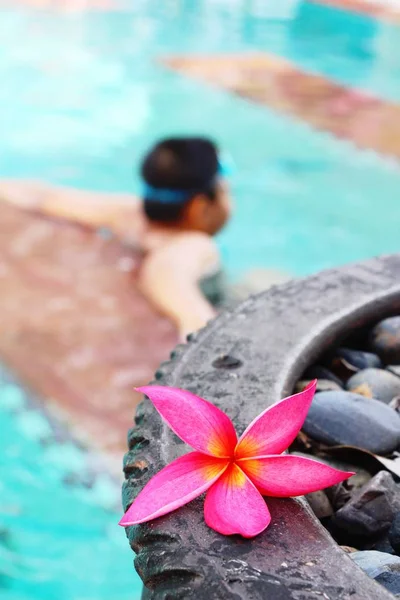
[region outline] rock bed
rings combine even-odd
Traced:
[[[356,475],[348,481],[321,492],[310,494],[307,498],[316,515],[338,543],[364,571],[400,599],[400,363],[400,316],[384,319],[371,329],[354,334],[340,347],[326,354],[314,365],[306,370],[296,387],[296,391],[301,391],[310,380],[318,378],[317,392],[302,431],[291,450],[296,453],[310,454],[338,468],[356,471]]]

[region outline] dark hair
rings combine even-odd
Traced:
[[[185,205],[198,193],[204,194],[212,200],[215,198],[215,179],[218,169],[218,156],[217,149],[214,143],[208,139],[199,137],[188,138],[177,138],[164,139],[156,144],[144,158],[141,168],[141,174],[148,188],[143,199],[145,215],[151,220],[162,222],[174,222],[180,219]],[[177,193],[178,201],[165,199],[165,191]]]

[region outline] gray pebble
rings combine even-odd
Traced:
[[[375,354],[359,350],[355,350],[343,347],[339,347],[330,358],[327,364],[331,371],[341,379],[346,380],[355,373],[363,369],[372,368],[382,368],[382,363],[379,357]]]
[[[310,505],[311,508],[318,519],[323,519],[332,516],[333,512],[332,506],[325,492],[321,490],[322,491],[318,491],[310,493],[305,496]]]
[[[316,393],[327,391],[337,391],[343,389],[343,387],[338,385],[337,383],[328,379],[317,379]],[[303,391],[312,380],[301,380],[296,383],[295,389],[296,393]]]
[[[396,554],[400,554],[400,512],[397,512],[392,522],[389,532],[389,539],[390,543]]]
[[[303,427],[304,431],[311,437],[323,443],[330,445],[342,444],[355,446],[379,454],[386,454],[392,452],[400,443],[400,416],[391,408],[379,401],[367,398],[363,396],[343,391],[329,391],[316,394]]]
[[[342,388],[343,386],[342,382],[339,377],[338,377],[327,368],[321,365],[313,365],[307,369],[303,375],[302,379],[307,380],[311,380],[315,379],[320,380],[320,379],[327,380],[334,382],[338,387]]]
[[[376,475],[364,486],[355,492],[350,500],[334,515],[334,520],[335,527],[345,532],[345,534],[370,539],[378,537],[388,531],[396,513],[400,508],[400,489],[395,483],[391,475],[385,471],[381,471]]]
[[[363,395],[388,404],[396,397],[400,395],[400,378],[388,371],[381,369],[370,368],[360,371],[351,377],[347,382],[346,387],[349,391]]]
[[[400,598],[400,573],[398,572],[387,571],[387,572],[382,573],[375,578],[375,581],[379,583],[395,596],[396,598]]]
[[[394,569],[397,571],[400,570],[400,557],[377,551],[372,550],[368,551],[360,551],[352,553],[348,556],[364,571],[372,578],[374,579],[384,572]]]
[[[387,318],[376,325],[369,334],[369,348],[379,356],[385,364],[400,365],[400,316]]]

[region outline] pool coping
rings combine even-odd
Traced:
[[[400,254],[327,271],[315,276],[275,287],[246,301],[233,311],[223,314],[197,335],[193,336],[187,346],[180,346],[173,352],[171,361],[162,365],[156,374],[156,383],[188,389],[212,401],[232,418],[239,432],[264,408],[290,393],[297,379],[322,351],[358,328],[400,311]],[[135,566],[148,589],[146,598],[246,599],[271,598],[275,600],[325,599],[334,600],[388,600],[394,597],[366,576],[336,544],[311,512],[304,499],[267,499],[272,516],[272,525],[254,540],[222,537],[205,526],[201,498],[171,514],[148,524],[128,528],[128,537],[132,548],[137,554]],[[125,457],[124,507],[128,507],[152,474],[187,450],[162,422],[148,400],[140,405],[136,418],[137,427],[129,433],[129,451]],[[220,369],[213,366],[215,359],[227,355],[234,356],[241,365],[235,369]]]

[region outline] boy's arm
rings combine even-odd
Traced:
[[[219,262],[218,252],[211,238],[204,234],[191,232],[181,234],[173,241],[153,251],[146,257],[140,270],[139,285],[142,292],[158,309],[175,323],[182,339],[189,333],[202,327],[217,314],[201,292],[198,283],[202,276]],[[47,215],[66,219],[87,225],[95,228],[108,227],[120,235],[129,234],[131,220],[135,212],[131,196],[100,194],[46,186],[41,184],[16,181],[0,181],[0,198],[23,208],[42,212]]]
[[[202,327],[216,315],[215,311],[203,295],[199,287],[199,281],[209,269],[218,264],[218,252],[211,238],[201,233],[187,233],[180,236],[174,241],[150,254],[145,260],[140,270],[139,285],[142,292],[149,300],[155,306],[175,323],[182,340],[190,333]]]
[[[124,227],[125,217],[133,216],[135,203],[131,196],[118,194],[108,194],[96,193],[58,187],[47,186],[38,182],[15,181],[1,180],[0,185],[0,196],[2,200],[26,209],[41,212],[47,215],[76,222],[96,228],[106,227],[117,231]]]

